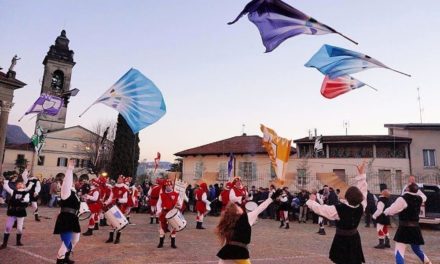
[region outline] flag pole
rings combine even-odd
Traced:
[[[367,84],[365,84],[366,86],[376,91],[376,92],[379,90]]]
[[[97,102],[95,102],[92,104],[82,112],[79,116],[81,118],[83,114],[84,114]]]
[[[339,32],[336,33],[338,34],[351,42],[357,45],[359,44],[359,43],[350,38],[343,34]]]
[[[411,77],[411,75],[397,70],[391,68],[387,68],[393,71],[404,75],[408,77]]]

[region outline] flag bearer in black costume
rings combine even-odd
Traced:
[[[312,210],[316,213],[330,220],[336,220],[336,233],[334,237],[330,251],[329,257],[334,263],[341,264],[356,264],[365,263],[364,255],[363,254],[360,235],[357,229],[364,211],[366,204],[367,184],[365,170],[365,161],[359,166],[357,166],[359,175],[356,177],[357,187],[352,186],[347,189],[345,196],[347,203],[341,203],[337,205],[322,205],[316,202],[316,195],[312,193],[306,204]]]
[[[74,179],[73,174],[74,164],[75,164],[74,160],[69,160],[68,166],[63,181],[61,189],[60,212],[57,217],[54,230],[54,234],[59,234],[62,241],[60,249],[58,251],[56,264],[64,264],[66,263],[71,264],[75,262],[69,259],[73,249],[78,242],[80,237],[80,227],[78,215],[78,212],[80,208],[80,200],[76,193],[74,182],[77,181],[77,178]]]
[[[388,208],[391,204],[389,197],[390,197],[390,193],[387,189],[383,189],[381,193],[378,200],[376,212],[371,216],[376,222],[376,226],[378,234],[379,244],[375,248],[379,249],[390,248],[390,244],[388,228],[389,228],[391,223],[390,221],[390,217],[383,214],[383,211]]]
[[[283,192],[279,198],[280,206],[280,216],[279,214],[280,220],[280,228],[284,227],[285,225],[285,229],[289,229],[289,210],[290,206],[289,199],[289,194],[287,189],[285,188],[283,188]]]
[[[388,208],[384,212],[385,216],[399,214],[399,225],[394,238],[395,244],[395,258],[396,264],[404,264],[404,256],[407,244],[410,244],[412,249],[414,252],[424,264],[433,264],[424,253],[420,246],[424,244],[424,241],[419,224],[419,218],[420,208],[423,202],[425,202],[427,198],[419,189],[417,183],[410,183],[401,197],[397,198],[395,202]]]
[[[4,235],[3,239],[3,243],[0,247],[1,250],[7,247],[9,236],[12,229],[15,221],[17,221],[16,246],[24,246],[21,242],[22,233],[23,231],[24,219],[27,215],[26,208],[30,200],[29,197],[29,190],[32,188],[33,184],[32,182],[26,189],[26,184],[28,171],[26,170],[22,174],[23,179],[16,179],[16,189],[12,190],[9,186],[9,181],[7,178],[4,182],[4,190],[9,193],[11,197],[8,204],[7,213],[7,218],[6,222]]]
[[[30,199],[31,205],[34,210],[34,213],[35,221],[40,221],[38,211],[38,206],[37,202],[39,197],[39,194],[41,190],[41,185],[39,179],[31,175],[28,180],[27,184],[25,185],[28,187],[32,184],[29,194],[30,194]]]
[[[230,202],[222,213],[220,221],[216,228],[216,233],[223,246],[220,250],[217,255],[220,259],[219,263],[226,263],[247,264],[251,263],[249,257],[248,245],[251,240],[251,227],[257,219],[259,214],[265,210],[269,205],[281,195],[282,191],[283,190],[279,189],[273,193],[271,197],[267,199],[253,211],[248,213],[244,212],[240,205]]]

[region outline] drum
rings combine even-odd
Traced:
[[[124,215],[115,204],[113,207],[112,207],[104,213],[105,217],[113,228],[114,228],[118,231],[120,231],[126,227],[129,223],[125,216]]]
[[[182,230],[186,227],[187,222],[184,218],[180,211],[178,209],[174,208],[175,209],[170,210],[165,216],[169,224],[178,232]]]
[[[90,218],[91,216],[91,211],[90,211],[88,206],[86,202],[81,202],[80,204],[80,208],[78,213],[78,217],[80,221],[86,220]]]
[[[255,210],[258,206],[257,203],[253,202],[254,201],[250,201],[245,204],[245,209],[248,211],[246,212],[251,212]]]

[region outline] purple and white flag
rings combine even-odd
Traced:
[[[45,94],[41,94],[40,96],[24,115],[30,114],[31,113],[46,114],[52,116],[56,116],[59,112],[61,108],[63,105],[63,99],[59,97]]]

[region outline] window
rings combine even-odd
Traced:
[[[64,157],[59,157],[57,161],[57,166],[60,167],[67,167],[67,163],[68,159]]]
[[[252,162],[239,162],[239,176],[246,180],[255,180],[256,178],[256,163]]]
[[[201,179],[203,175],[204,167],[203,161],[198,161],[195,165],[195,179]]]
[[[297,184],[301,186],[305,186],[307,184],[307,180],[306,169],[297,169]]]
[[[228,179],[228,175],[227,164],[225,163],[220,163],[219,166],[219,173],[218,180],[226,180]]]
[[[401,191],[403,189],[403,185],[402,170],[396,170],[395,173],[395,180],[397,188],[397,190]]]
[[[17,160],[21,160],[25,159],[25,155],[23,154],[18,154],[17,156]]]
[[[39,156],[38,158],[37,165],[40,166],[44,166],[45,156]]]
[[[80,165],[80,159],[75,159],[75,167],[79,167]]]
[[[436,166],[435,157],[435,150],[431,149],[424,149],[423,151],[423,155],[424,167],[434,167]]]
[[[391,189],[391,170],[379,170],[379,184],[386,184],[387,188],[390,189]]]

